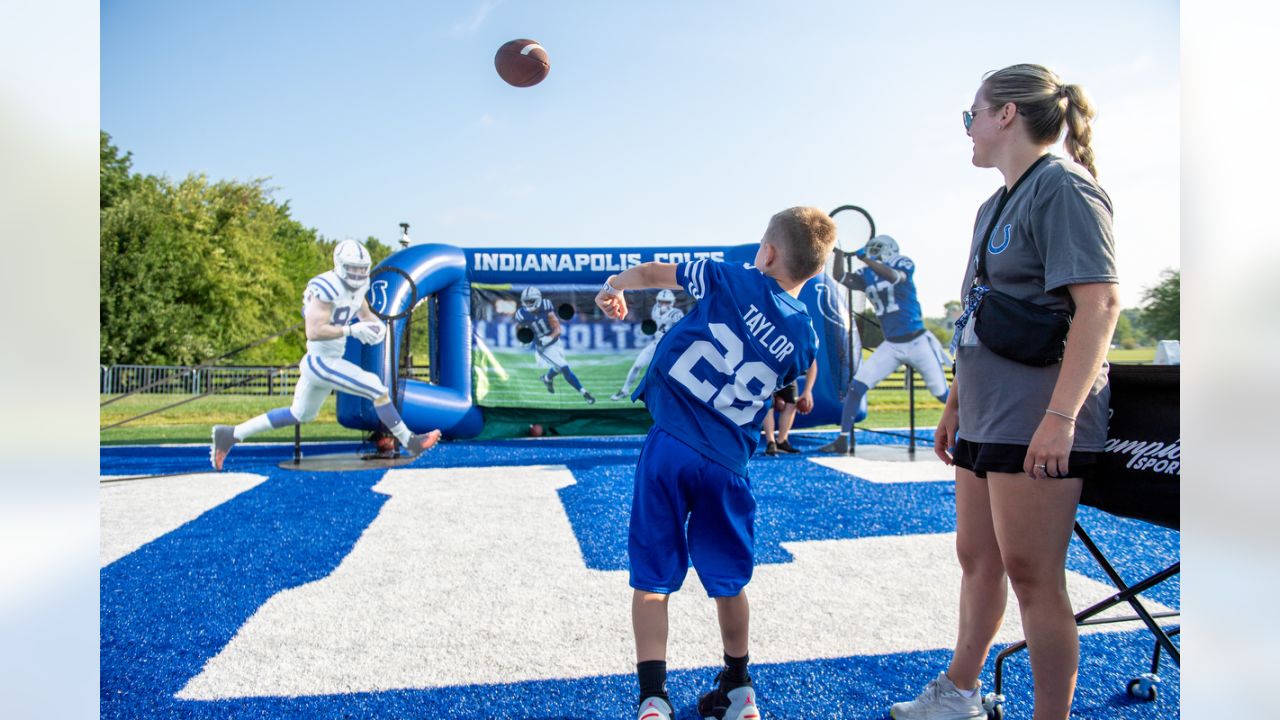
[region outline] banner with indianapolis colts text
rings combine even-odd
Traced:
[[[644,248],[531,250],[524,248],[466,250],[474,346],[472,366],[476,405],[487,407],[592,410],[633,408],[630,396],[646,371],[653,347],[673,324],[686,316],[695,301],[682,290],[627,291],[628,315],[619,322],[605,316],[593,303],[601,284],[610,276],[646,262],[682,263],[702,259],[740,263],[752,263],[758,244],[724,247],[669,246]],[[799,421],[798,426],[828,423],[838,420],[840,400],[861,348],[849,326],[842,292],[825,272],[806,286],[799,297],[806,304],[820,338],[819,374],[815,389],[815,411]]]

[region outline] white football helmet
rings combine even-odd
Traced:
[[[657,295],[656,301],[660,308],[664,310],[670,309],[674,305],[675,299],[674,293],[669,289],[662,289]]]
[[[867,242],[867,256],[883,263],[889,263],[898,256],[900,248],[897,242],[891,236],[885,235],[877,235]]]
[[[521,304],[527,309],[532,310],[538,307],[543,299],[542,294],[538,288],[531,286],[525,289],[521,294]]]
[[[344,239],[335,246],[333,255],[334,263],[334,272],[350,290],[357,290],[368,284],[371,256],[363,244],[353,239]]]

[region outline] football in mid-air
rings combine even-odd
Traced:
[[[545,49],[533,39],[516,39],[503,44],[496,53],[494,61],[497,72],[504,81],[515,87],[528,87],[538,84],[549,74],[549,60]]]

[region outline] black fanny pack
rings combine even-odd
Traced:
[[[1059,363],[1063,357],[1067,335],[1071,327],[1072,315],[1068,312],[1049,309],[995,289],[986,274],[987,246],[1008,201],[1022,184],[1049,156],[1044,155],[1031,165],[1007,192],[1003,193],[988,228],[981,240],[981,249],[975,260],[974,291],[976,304],[972,310],[975,333],[983,345],[1000,356],[1031,366],[1045,367]],[[987,282],[987,288],[978,288],[979,278]]]
[[[1051,310],[992,288],[983,296],[974,312],[974,332],[987,348],[1001,356],[1030,366],[1045,367],[1059,363],[1063,357],[1067,335],[1070,329],[1072,317],[1068,312]]]

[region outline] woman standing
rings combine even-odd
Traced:
[[[979,209],[962,295],[968,299],[956,331],[956,376],[935,437],[935,452],[956,471],[957,553],[962,570],[959,632],[951,664],[913,701],[895,704],[890,711],[895,720],[985,718],[979,674],[1003,619],[1009,581],[1017,597],[1034,676],[1036,720],[1068,718],[1080,659],[1078,635],[1066,589],[1065,560],[1083,480],[1092,474],[1105,441],[1109,395],[1106,354],[1119,312],[1110,199],[1096,183],[1090,123],[1095,111],[1085,93],[1040,65],[1014,65],[986,75],[963,121],[973,144],[973,165],[1000,170],[1005,185]],[[1068,160],[1048,154],[1065,129]]]

